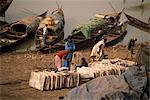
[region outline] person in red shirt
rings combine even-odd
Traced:
[[[58,52],[57,52],[55,56],[55,67],[58,69],[62,67],[62,59],[65,59],[66,61],[65,57],[67,54],[71,52],[72,51],[66,50],[62,50]]]

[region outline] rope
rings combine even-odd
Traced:
[[[11,24],[12,22],[12,21],[7,11],[8,18],[10,21]]]
[[[24,10],[29,12],[34,15],[39,15],[34,12],[25,8],[23,8]]]
[[[24,13],[29,15],[33,15],[34,14],[28,13],[30,12],[23,11]]]
[[[117,12],[116,11],[110,2],[109,3],[109,4],[114,11],[116,14]]]

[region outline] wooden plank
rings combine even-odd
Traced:
[[[83,36],[74,35],[73,34],[72,39],[85,39],[85,37]]]
[[[6,37],[19,39],[21,39],[26,35],[21,36],[9,34],[6,34]]]
[[[74,39],[73,37],[72,41],[75,42],[79,42],[87,40],[85,39]]]

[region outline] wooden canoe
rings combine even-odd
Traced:
[[[129,24],[137,28],[146,32],[150,33],[150,24],[148,24],[133,17],[125,13],[124,13],[128,20],[129,20]]]
[[[0,16],[5,16],[5,13],[8,8],[12,2],[14,0],[1,0],[0,3]]]
[[[109,41],[106,42],[105,47],[110,47],[110,46],[113,46],[119,43],[120,42],[123,40],[127,33],[127,31],[124,31],[123,33],[120,34],[120,33],[118,33],[117,32],[113,34],[116,34],[116,35],[114,35],[112,34],[112,35],[109,36],[105,38]],[[117,33],[117,34],[116,33]]]
[[[85,24],[81,25],[83,26],[78,27],[71,32],[73,32],[72,39],[76,46],[76,50],[81,50],[86,49],[92,47],[96,43],[107,35],[110,34],[118,32],[116,31],[121,32],[120,30],[122,30],[122,26],[125,26],[123,25],[117,25],[115,24],[117,20],[113,21],[113,24],[111,20],[111,24],[113,26],[110,26],[110,20],[111,16],[107,18],[105,18],[95,19],[91,20]],[[55,52],[55,51],[64,49],[65,40],[63,40],[59,42],[52,46],[48,48],[46,48],[40,51],[45,52],[43,51]],[[90,29],[89,30],[85,30],[88,28],[90,27]],[[120,16],[120,12],[119,14],[116,15],[119,16]],[[83,33],[87,32],[87,34],[85,34]],[[116,43],[114,45],[118,42],[116,41],[115,41]],[[109,43],[109,44],[110,45],[112,42]],[[118,20],[118,17],[117,18]]]
[[[0,31],[0,53],[2,53],[12,51],[19,49],[20,46],[22,46],[22,43],[26,41],[30,38],[33,38],[34,40],[35,31],[36,31],[38,27],[40,22],[41,22],[42,18],[46,17],[45,16],[46,13],[47,15],[47,11],[42,14],[37,16],[33,16],[31,17],[25,18],[21,20],[8,25],[7,26],[2,28]],[[27,26],[31,27],[30,28],[30,32],[26,32]]]
[[[64,33],[63,29],[65,24],[64,14],[62,9],[60,8],[57,9],[51,13],[51,15],[45,18],[40,24],[36,33],[35,39],[35,43],[36,49],[37,51],[42,50],[43,50],[50,47],[51,46],[52,46],[63,39],[64,37]],[[47,23],[47,29],[48,31],[47,36],[46,43],[47,44],[43,45],[43,29],[44,28]]]
[[[92,37],[88,39],[81,33],[82,32],[72,35],[72,39],[75,44],[76,48],[76,50],[80,50],[85,49],[89,47],[90,47],[95,44],[95,40],[96,41],[104,36],[105,32],[104,31],[100,33],[102,34],[93,33]],[[66,39],[62,40],[51,47],[50,48],[46,48],[42,50],[39,51],[43,52],[55,52],[59,50],[63,50],[65,47],[65,43]]]
[[[102,39],[102,38],[106,38],[108,40],[106,44],[106,47],[113,46],[122,41],[123,39],[126,35],[127,31],[120,31],[120,27],[122,26],[116,26],[116,27],[109,30],[110,31],[101,30],[97,29],[96,32],[95,32],[91,34],[91,38],[88,39],[80,32],[76,34],[74,34],[72,35],[72,39],[75,44],[76,48],[76,50],[82,50],[93,47],[95,44],[96,43]],[[47,51],[52,52],[56,52],[56,51],[64,49],[65,44],[65,40],[63,40],[57,43],[53,46],[51,48],[47,49]],[[46,49],[45,50],[46,52]]]

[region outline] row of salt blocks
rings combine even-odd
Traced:
[[[100,76],[100,77],[104,76],[113,75],[120,75],[128,69],[129,68],[122,65],[112,64],[110,66],[106,65],[100,67],[102,68],[98,67],[94,67],[96,66],[92,67],[92,69],[94,72],[94,76],[95,78]],[[130,66],[134,64],[134,62],[130,61],[121,60],[122,63],[126,63],[129,67]]]
[[[93,78],[99,77],[99,76],[114,75],[121,75],[124,71],[125,73],[126,68],[125,68],[121,66],[119,67],[118,65],[118,69],[116,66],[112,66],[114,67],[108,68],[108,67],[104,70],[97,68],[91,68],[89,67],[83,70],[88,70],[89,68],[89,72],[93,72]],[[77,51],[73,53],[73,54],[70,70],[72,71],[76,70],[76,66],[80,66],[81,64],[81,60],[83,57],[83,56],[81,51]]]
[[[31,74],[30,78],[29,83],[30,86],[39,90],[52,90],[56,89],[69,88],[79,86],[80,80],[80,75],[77,73],[76,72],[72,73],[68,73],[58,72],[56,73],[52,71],[53,72],[49,72],[45,71],[41,72],[40,71],[38,72],[32,71]]]
[[[99,77],[111,75],[120,75],[124,72],[126,72],[124,71],[128,68],[122,68],[118,69],[113,69],[105,70],[101,71],[97,70],[94,72],[94,78]]]

